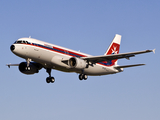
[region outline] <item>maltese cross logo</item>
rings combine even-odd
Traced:
[[[116,49],[118,48],[113,46],[113,49],[110,50],[112,50],[112,54],[117,54],[118,52]]]

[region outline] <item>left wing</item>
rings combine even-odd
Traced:
[[[84,57],[80,57],[84,60],[87,60],[88,62],[95,63],[106,61],[108,61],[112,60],[125,58],[128,59],[131,57],[133,57],[138,54],[141,54],[150,52],[154,52],[155,54],[155,49],[153,50],[148,50],[133,52],[126,53],[114,54],[107,55],[97,56]]]

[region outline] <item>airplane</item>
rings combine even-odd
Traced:
[[[88,76],[98,76],[112,74],[118,73],[123,71],[123,67],[124,68],[139,66],[146,65],[144,64],[123,65],[121,66],[117,64],[119,58],[120,59],[125,58],[129,60],[130,57],[134,57],[136,55],[150,52],[154,52],[155,54],[155,49],[153,50],[146,50],[133,52],[123,53],[119,53],[121,39],[121,35],[117,34],[116,34],[108,49],[107,50],[104,55],[97,56],[93,56],[83,53],[79,51],[76,51],[56,45],[42,41],[30,37],[28,38],[20,38],[16,41],[10,46],[10,50],[16,55],[19,57],[24,58],[26,61],[19,64],[7,64],[8,67],[13,66],[19,66],[19,71],[24,74],[28,75],[38,73],[40,69],[45,68],[47,73],[50,75],[46,78],[46,82],[49,83],[53,83],[55,82],[55,78],[51,76],[51,70],[53,69],[65,72],[74,72],[79,74],[79,80],[87,80]]]

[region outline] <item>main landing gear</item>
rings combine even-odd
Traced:
[[[51,76],[51,68],[47,68],[46,71],[49,75],[50,76],[46,78],[46,82],[49,83],[54,83],[55,82],[55,78]],[[87,80],[88,76],[87,75],[82,73],[82,74],[79,75],[79,80]]]
[[[87,80],[88,76],[85,74],[80,74],[79,76],[79,80],[84,80],[82,79]]]
[[[50,76],[46,78],[46,82],[49,83],[54,83],[55,82],[55,78],[51,76],[51,68],[47,68],[46,71],[49,75]]]

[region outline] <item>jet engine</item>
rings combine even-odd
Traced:
[[[21,62],[19,65],[19,71],[23,73],[28,75],[31,74],[38,73],[39,71],[42,67],[42,65],[38,63],[34,62],[30,62],[29,66],[27,66],[27,62]]]
[[[86,61],[85,61],[82,59],[74,57],[73,57],[69,59],[68,63],[71,68],[82,69],[86,68],[87,64]]]

